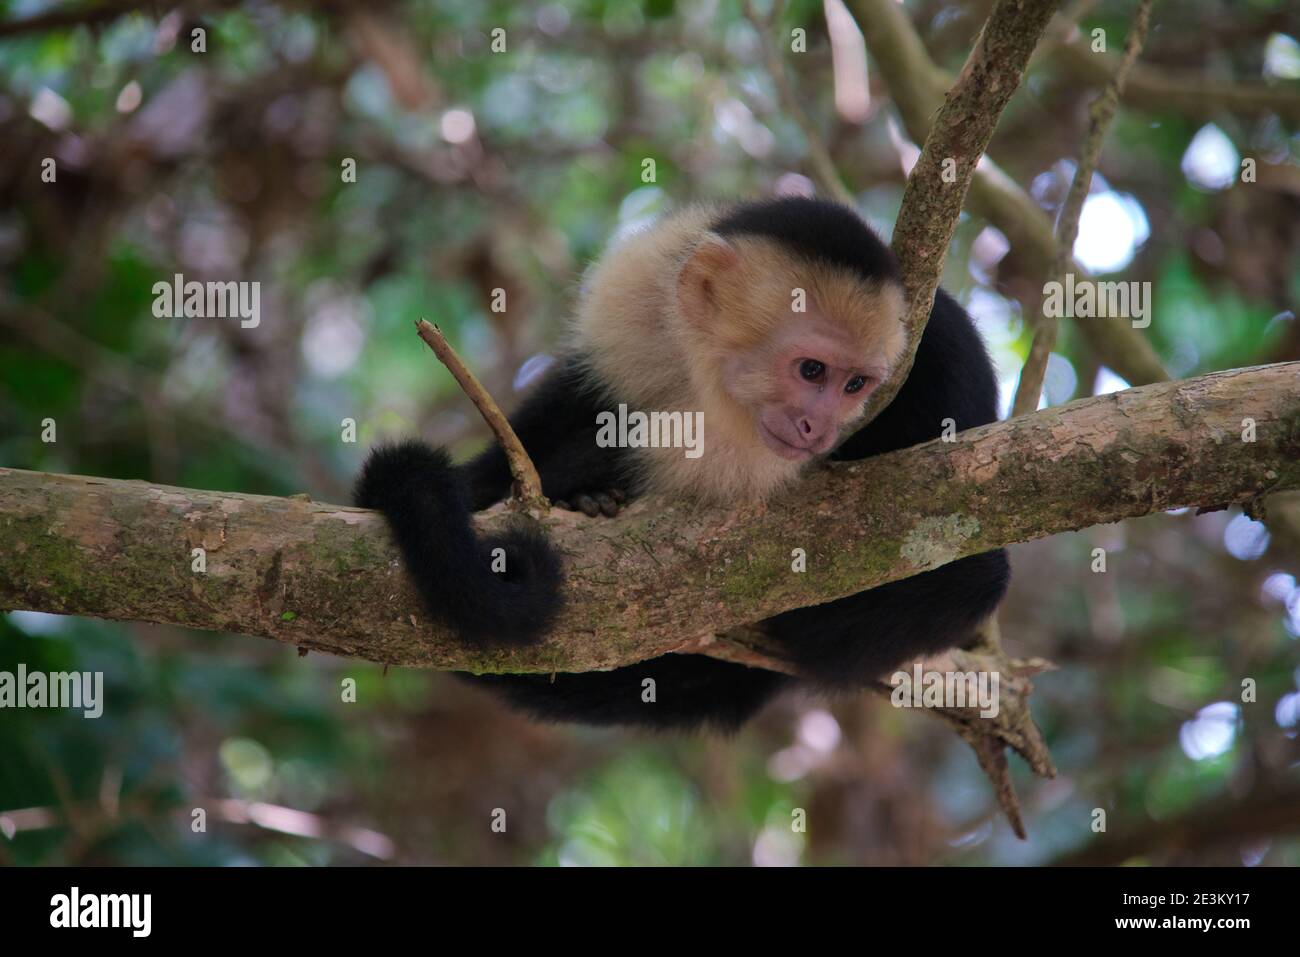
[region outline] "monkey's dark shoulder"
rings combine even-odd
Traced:
[[[587,512],[586,501],[592,501],[608,515],[617,509],[605,509],[602,504],[606,498],[619,499],[635,494],[638,488],[628,448],[600,446],[597,441],[598,414],[616,404],[585,367],[580,356],[562,355],[531,389],[509,421],[538,470],[544,494],[554,502],[564,502]],[[481,510],[503,499],[509,491],[510,477],[505,455],[495,442],[466,465],[473,511]]]
[[[839,460],[854,460],[919,444],[942,435],[945,420],[952,418],[958,431],[997,421],[998,387],[994,367],[983,341],[970,316],[953,297],[940,288],[907,379],[892,403],[879,415],[841,445],[832,457]]]

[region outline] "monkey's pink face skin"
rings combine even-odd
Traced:
[[[766,348],[768,388],[757,414],[757,427],[761,440],[780,458],[799,462],[831,450],[843,425],[860,415],[864,401],[884,376],[887,370],[881,358],[862,354],[856,342],[842,326],[823,318],[812,316],[787,326]]]

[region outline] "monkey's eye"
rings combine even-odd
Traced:
[[[844,391],[850,394],[859,392],[863,388],[867,381],[865,376],[860,375],[856,375],[846,383]]]
[[[801,377],[806,380],[814,381],[820,378],[823,374],[825,370],[825,365],[821,361],[810,359],[804,359],[801,364],[799,370]]]

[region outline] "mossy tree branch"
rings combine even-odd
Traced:
[[[426,620],[378,513],[312,501],[173,488],[146,483],[0,469],[0,608],[160,622],[261,636],[307,648],[378,662],[486,672],[582,671],[613,667],[678,649],[735,659],[746,640],[716,636],[781,611],[840,597],[1002,545],[1172,508],[1248,502],[1277,490],[1300,488],[1300,362],[1226,372],[1088,399],[863,462],[826,466],[769,506],[721,510],[651,499],[635,503],[614,520],[555,512],[545,521],[566,557],[566,608],[552,636],[533,648],[497,651],[472,650]],[[519,519],[499,507],[477,519],[488,530]],[[790,570],[795,547],[807,551],[807,573]],[[1243,441],[1243,419],[1254,420],[1255,441]],[[197,548],[203,549],[205,571],[194,571]]]

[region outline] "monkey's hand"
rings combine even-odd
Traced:
[[[609,517],[616,516],[628,499],[626,493],[616,487],[601,491],[595,491],[587,493],[580,492],[569,494],[568,499],[554,502],[556,507],[569,511],[579,511],[591,517],[602,515]]]

